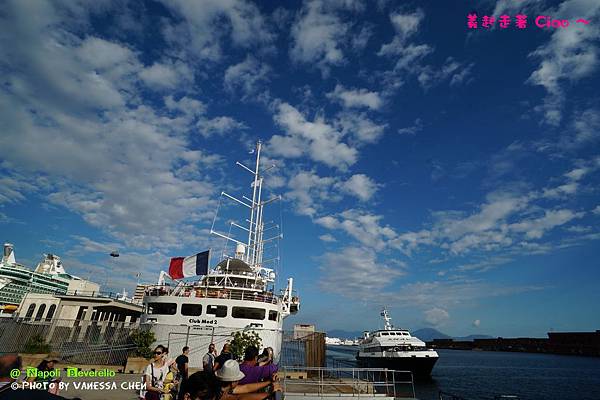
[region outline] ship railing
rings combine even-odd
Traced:
[[[211,298],[215,298],[236,300],[251,301],[265,303],[277,304],[278,300],[277,296],[271,292],[263,292],[245,289],[238,287],[212,288],[208,287],[194,286],[175,287],[168,285],[151,285],[145,288],[145,295],[150,296],[166,296],[175,295],[174,289],[177,289],[177,296],[182,297]]]
[[[352,397],[365,398],[382,397],[387,398],[408,397],[415,398],[414,378],[411,371],[399,371],[387,369],[375,368],[341,367],[290,367],[286,366],[281,369],[278,375],[281,380],[283,392],[288,397],[298,396],[337,397]],[[400,389],[404,385],[405,390]]]
[[[55,292],[56,295],[79,296],[84,297],[105,298],[122,302],[141,305],[141,300],[137,299],[126,297],[121,293],[116,292],[94,291],[71,290],[64,292]]]

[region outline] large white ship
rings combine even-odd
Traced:
[[[279,195],[263,201],[264,192],[263,187],[265,169],[261,171],[261,143],[258,142],[254,151],[256,156],[255,165],[250,168],[238,162],[240,166],[252,175],[251,196],[238,199],[222,191],[221,196],[249,210],[247,220],[240,222],[230,221],[228,234],[217,231],[214,223],[210,233],[225,239],[225,246],[213,268],[193,282],[170,280],[166,273],[161,273],[157,284],[144,287],[142,323],[148,323],[155,334],[157,344],[167,345],[177,353],[184,344],[191,348],[190,367],[202,367],[202,358],[210,342],[214,342],[219,348],[237,331],[254,331],[260,336],[262,347],[273,347],[275,358],[279,358],[283,332],[283,319],[299,310],[299,298],[294,294],[292,277],[287,280],[287,287],[278,294],[275,289],[277,268],[271,268],[279,257],[265,259],[266,252],[282,237],[279,224],[265,222],[265,207],[279,200]],[[243,233],[238,237],[232,234],[235,229]]]
[[[399,371],[411,371],[415,377],[421,378],[430,376],[432,370],[439,357],[437,351],[427,348],[425,343],[419,339],[412,336],[408,330],[402,329],[396,329],[392,326],[390,317],[385,307],[381,314],[384,320],[384,329],[374,331],[369,333],[365,332],[364,336],[359,345],[359,350],[357,356],[357,360],[360,365],[372,368],[386,368]]]

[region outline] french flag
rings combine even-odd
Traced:
[[[169,268],[169,276],[173,279],[180,279],[187,277],[201,275],[205,275],[208,273],[209,255],[210,251],[205,251],[189,257],[179,257],[171,258]]]

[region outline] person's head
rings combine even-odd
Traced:
[[[188,346],[184,346],[182,350],[182,352],[184,355],[188,355],[189,353],[189,348]]]
[[[221,387],[235,387],[240,380],[244,378],[245,374],[241,372],[240,367],[238,362],[230,359],[226,361],[220,369],[215,373],[217,377],[221,382]]]
[[[58,353],[51,353],[43,360],[46,361],[46,368],[47,370],[54,369],[57,363],[59,363],[60,359]]]
[[[0,357],[0,381],[6,382],[7,381],[14,381],[14,378],[11,377],[11,371],[15,369],[22,369],[22,361],[21,357],[15,354],[6,354],[1,356]]]
[[[258,357],[259,351],[257,347],[255,346],[249,345],[251,346],[246,347],[244,355],[244,361],[249,362],[256,362]]]
[[[199,371],[189,376],[189,377],[184,383],[181,389],[183,393],[183,400],[213,400],[215,397],[218,390],[218,383],[212,374],[210,374],[204,371]]]
[[[229,343],[225,343],[222,350],[222,353],[230,353],[230,345]]]
[[[209,353],[214,353],[215,351],[215,345],[214,343],[210,343],[208,349]]]
[[[158,345],[154,350],[153,355],[153,359],[156,361],[161,360],[167,353],[167,349],[166,347],[162,345]]]

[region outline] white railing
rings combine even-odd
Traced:
[[[409,395],[415,396],[414,382],[412,372],[373,368],[342,368],[320,367],[282,367],[278,375],[282,381],[283,392],[287,394],[309,395],[321,397],[341,396],[348,397],[386,397],[397,398],[397,385],[409,385]],[[397,376],[405,376],[405,379],[397,379]]]

